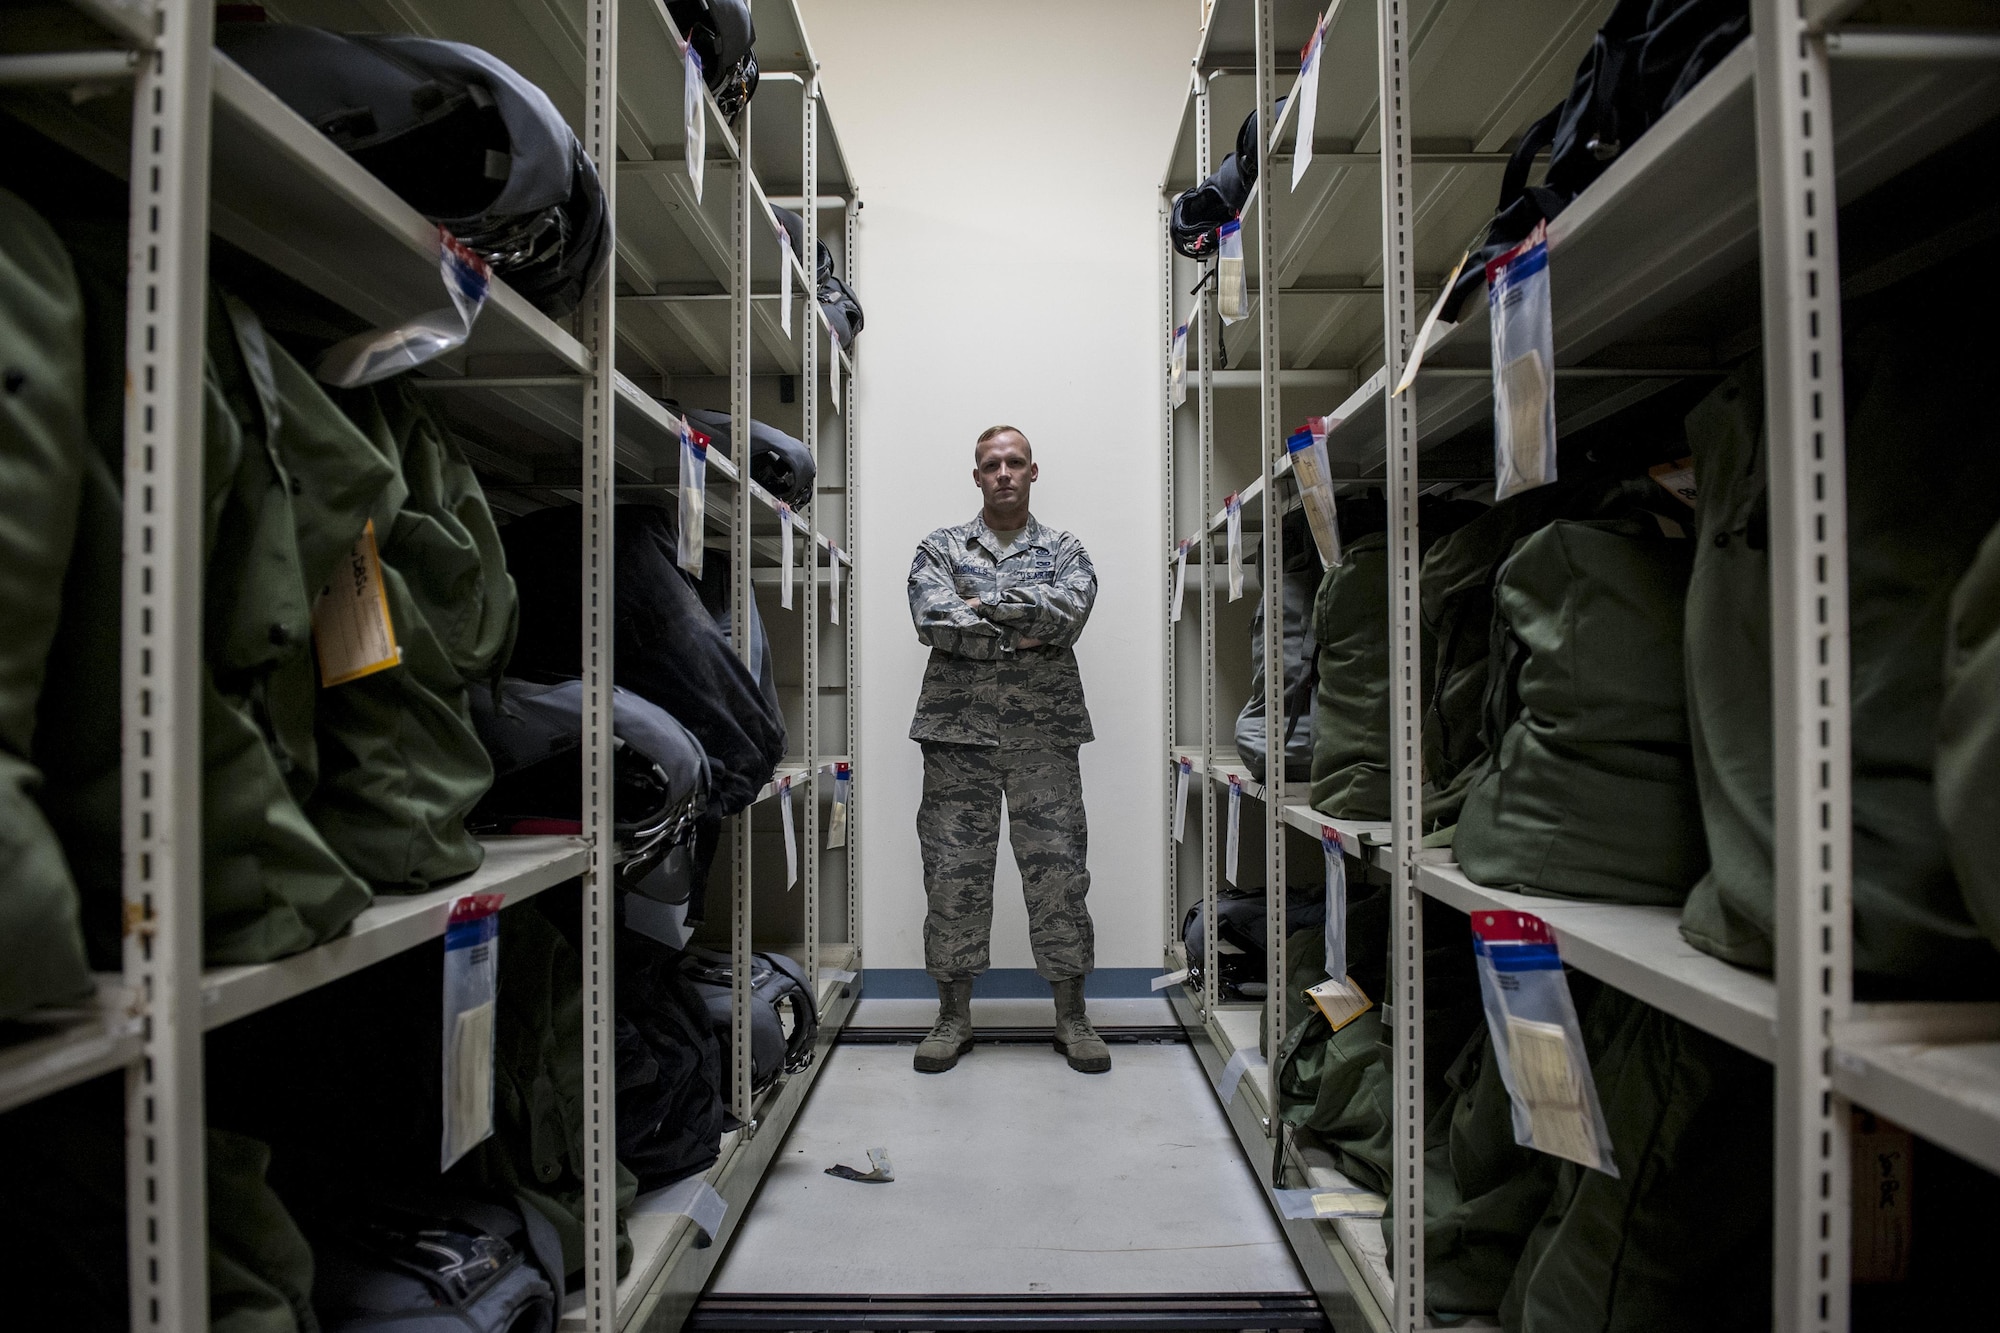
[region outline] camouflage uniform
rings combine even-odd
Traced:
[[[935,531],[917,549],[907,588],[918,638],[932,649],[910,735],[924,750],[925,788],[917,819],[929,908],[924,926],[927,971],[940,981],[973,977],[988,969],[994,869],[1003,793],[1028,908],[1031,944],[1040,974],[1051,982],[1082,976],[1093,967],[1093,929],[1087,910],[1087,835],[1077,748],[1093,738],[1072,646],[1080,635],[1097,595],[1094,569],[1081,543],[1072,535],[1042,526],[1031,517],[1006,557],[981,518]],[[1041,647],[1019,647],[1028,638],[1042,640]]]

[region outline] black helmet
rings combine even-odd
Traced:
[[[754,52],[755,28],[748,0],[669,0],[667,8],[673,22],[700,55],[705,82],[714,95],[722,115],[733,119],[754,94],[759,78]]]
[[[223,51],[410,204],[486,259],[492,269],[544,313],[559,317],[573,309],[608,262],[609,228],[604,196],[594,165],[548,96],[502,61],[468,44],[397,35],[345,35],[305,26],[256,22],[218,23],[217,44]]]

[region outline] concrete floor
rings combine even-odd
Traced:
[[[844,1044],[836,1047],[711,1284],[714,1293],[917,1294],[1299,1292],[1305,1285],[1192,1051],[1186,1045],[1115,1045],[1108,1075],[1078,1075],[1048,1046],[982,1045],[947,1074],[914,1074],[911,1045]],[[838,1161],[867,1171],[869,1147],[887,1147],[897,1178],[892,1184],[858,1184],[823,1174]]]

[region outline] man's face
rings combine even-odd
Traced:
[[[1025,442],[1015,433],[1007,432],[990,439],[976,448],[974,478],[981,491],[986,506],[996,510],[1007,511],[1026,507],[1031,484],[1038,476],[1038,466],[1031,461]]]

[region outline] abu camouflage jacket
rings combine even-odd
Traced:
[[[934,531],[917,548],[907,584],[911,613],[919,640],[932,649],[910,735],[917,741],[1023,748],[1057,748],[1087,743],[1093,736],[1073,650],[1097,596],[1095,571],[1082,544],[1073,535],[1043,526],[1031,516],[1017,544],[1005,558],[982,518]],[[1040,646],[1021,647],[1027,639],[1040,640]],[[979,599],[976,611],[966,599]]]

